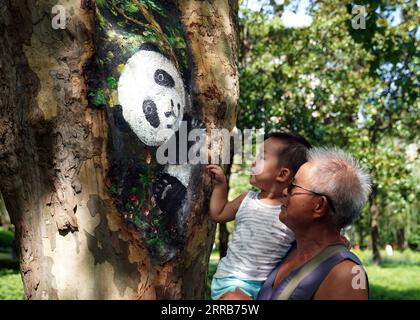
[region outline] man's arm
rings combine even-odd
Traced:
[[[346,260],[333,267],[318,289],[314,296],[314,300],[368,300],[368,284],[366,279],[366,275],[362,267],[350,260]]]
[[[234,220],[237,212],[243,199],[244,199],[247,193],[246,192],[241,195],[229,203],[227,199],[227,194],[228,188],[226,178],[222,170],[219,166],[215,165],[208,165],[207,168],[212,174],[213,172],[215,184],[210,201],[210,216],[212,220],[219,223],[223,223]]]

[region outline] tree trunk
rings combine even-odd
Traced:
[[[399,250],[402,251],[406,248],[406,245],[405,232],[404,228],[399,228],[397,231],[397,245]]]
[[[227,227],[226,223],[220,223],[219,226],[219,259],[221,259],[226,256],[228,248],[229,232],[227,229]]]
[[[219,258],[221,259],[226,256],[228,247],[228,243],[229,233],[227,229],[226,223],[220,223],[219,226]]]
[[[365,249],[365,234],[363,225],[361,220],[360,219],[356,222],[355,226],[357,235],[358,235],[358,244],[360,249]]]
[[[229,234],[226,223],[220,223],[219,226],[219,258],[221,259],[226,256],[228,248]],[[228,185],[229,186],[230,186],[230,181],[231,173],[233,158],[233,143],[230,144],[231,148],[231,155],[230,162],[226,167],[226,177]],[[228,193],[230,188],[228,187]]]
[[[202,122],[207,129],[222,126],[231,129],[235,122],[236,104],[238,96],[236,27],[237,1],[159,1],[151,8],[141,1],[131,0],[130,11],[114,5],[112,1],[67,0],[40,0],[36,2],[11,0],[0,11],[0,69],[0,189],[12,222],[15,226],[26,299],[188,299],[205,297],[208,261],[214,237],[214,227],[207,214],[211,183],[203,166],[187,164],[183,168],[155,164],[155,146],[147,145],[126,116],[126,110],[115,77],[122,77],[128,59],[144,48],[148,56],[152,46],[142,47],[144,41],[155,41],[156,46],[163,65],[154,81],[165,79],[167,63],[174,65],[186,88],[185,109],[193,124]],[[65,29],[53,29],[52,24],[57,12],[51,13],[58,1],[66,10]],[[183,28],[171,31],[160,16],[159,9],[168,14],[172,26],[181,21]],[[176,170],[190,174],[185,180],[173,178]],[[140,81],[139,88],[151,85]],[[176,93],[183,92],[182,83]],[[170,86],[171,80],[161,85]],[[120,46],[113,46],[118,39]]]
[[[371,215],[370,224],[371,242],[373,258],[373,263],[377,265],[381,264],[381,259],[378,240],[379,240],[378,219],[378,215],[379,213],[378,208],[376,202],[376,193],[373,188],[372,192],[369,199],[370,203],[370,211]]]

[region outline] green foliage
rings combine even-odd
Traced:
[[[2,227],[0,227],[0,252],[11,252],[12,250],[14,239],[14,232],[11,230],[6,230]]]
[[[22,280],[19,271],[15,270],[7,269],[0,269],[0,300],[24,300],[24,294]]]
[[[105,90],[99,89],[95,91],[89,91],[88,96],[93,106],[98,107],[96,108],[102,107],[106,105],[106,95],[104,91]]]
[[[409,248],[413,249],[411,250],[416,250],[420,251],[420,227],[419,225],[415,225],[407,240]]]
[[[401,266],[401,265],[408,266],[415,266],[420,267],[420,253],[409,249],[405,249],[404,251],[394,251],[392,256],[386,255],[384,250],[381,250],[381,255],[383,256],[382,260],[382,267],[386,267]],[[368,266],[372,265],[372,252],[369,250],[363,250],[354,252],[360,259],[364,265]]]
[[[111,77],[108,77],[106,80],[107,84],[110,89],[117,89],[118,84],[115,78]]]
[[[418,29],[418,8],[415,0],[354,1],[354,4],[366,5],[367,15],[366,29],[352,29],[351,22],[353,18],[350,1],[339,0],[335,1],[310,1],[309,13],[314,20],[308,28],[286,28],[280,18],[284,6],[275,5],[272,0],[258,13],[242,6],[240,16],[240,100],[237,126],[241,129],[255,127],[270,130],[290,130],[303,134],[316,146],[338,146],[353,154],[371,172],[373,179],[373,198],[378,206],[379,240],[380,245],[397,242],[398,235],[403,235],[414,248],[418,242],[419,224],[418,214],[420,206],[416,201],[419,197],[419,159],[417,149],[410,156],[407,151],[414,146],[419,136],[420,103],[418,98],[419,76],[418,39],[415,35]],[[370,211],[367,205],[357,226],[365,236],[370,233]],[[398,8],[402,14],[400,24],[390,24],[390,18]]]

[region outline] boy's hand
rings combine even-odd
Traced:
[[[227,184],[226,176],[225,175],[221,167],[217,165],[207,165],[208,172],[213,174],[213,177],[216,185],[220,185]]]

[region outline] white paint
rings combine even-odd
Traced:
[[[118,92],[119,102],[122,106],[123,116],[139,139],[147,145],[152,146],[161,145],[171,137],[175,131],[179,130],[179,124],[182,119],[185,105],[185,91],[183,81],[177,69],[171,61],[161,54],[153,51],[140,50],[130,58],[125,66],[118,83]],[[160,124],[157,128],[153,127],[146,119],[143,109],[143,101],[152,100],[156,105],[159,118]],[[159,69],[165,70],[174,80],[174,87],[171,88],[155,83],[155,72]],[[167,118],[164,113],[173,111],[174,114]],[[178,104],[180,105],[180,110],[176,109]],[[172,126],[171,130],[168,130],[168,125]],[[171,100],[173,101],[174,107],[171,106]]]
[[[187,164],[184,164],[180,165],[167,165],[163,171],[174,177],[176,177],[187,189],[190,180],[191,174],[191,166]]]

